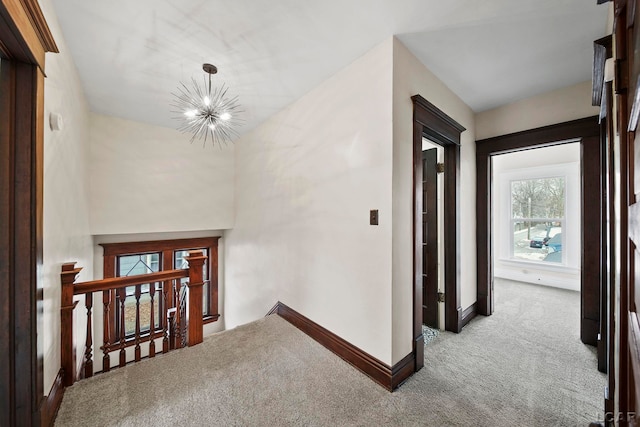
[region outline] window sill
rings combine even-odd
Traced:
[[[580,273],[581,269],[579,268],[569,266],[565,264],[553,263],[549,263],[536,261],[518,260],[510,258],[500,258],[498,261],[506,266],[517,267],[522,267],[533,268],[541,270],[568,273]]]
[[[207,324],[215,322],[219,319],[220,315],[221,314],[216,314],[214,315],[207,315],[203,317],[203,324]]]

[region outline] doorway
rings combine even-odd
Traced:
[[[495,196],[492,201],[491,214],[493,223],[492,268],[494,278],[502,278],[524,283],[559,288],[579,292],[581,267],[580,248],[581,211],[580,206],[580,144],[576,141],[559,145],[492,156],[492,192]]]
[[[597,346],[599,341],[607,338],[600,326],[600,292],[607,286],[603,271],[603,219],[606,215],[604,199],[605,177],[604,161],[605,145],[601,136],[597,116],[550,126],[482,140],[476,142],[477,197],[477,241],[478,289],[477,294],[479,314],[490,315],[494,312],[493,259],[493,223],[491,219],[491,205],[495,195],[492,190],[492,167],[491,158],[497,155],[538,148],[561,145],[569,142],[578,141],[580,145],[580,203],[582,223],[580,231],[580,292],[580,338],[583,343]]]
[[[444,263],[441,255],[443,246],[443,215],[442,208],[443,182],[439,177],[438,168],[443,169],[444,161],[444,148],[423,137],[422,144],[423,182],[422,189],[422,222],[423,230],[422,234],[423,250],[423,276],[422,283],[423,295],[422,316],[424,325],[434,329],[444,329],[444,308],[438,297],[444,290],[442,267]]]

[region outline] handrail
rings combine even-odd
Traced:
[[[93,306],[94,292],[103,292],[103,319],[110,319],[114,312],[115,307],[119,307],[119,337],[112,337],[108,321],[104,320],[103,344],[100,348],[103,352],[103,372],[110,371],[111,351],[119,350],[119,366],[125,366],[127,362],[125,324],[125,306],[128,297],[132,298],[135,311],[135,344],[134,351],[135,361],[141,360],[141,342],[149,342],[149,357],[155,357],[155,309],[150,309],[148,322],[150,326],[149,339],[144,341],[141,335],[141,318],[140,314],[141,284],[153,284],[149,289],[150,306],[154,307],[155,294],[159,292],[158,296],[166,309],[171,303],[181,308],[177,313],[175,336],[168,336],[166,313],[158,313],[163,320],[162,325],[163,353],[170,350],[169,341],[173,340],[178,348],[184,346],[183,331],[187,332],[187,345],[192,346],[201,343],[203,339],[203,266],[207,259],[201,250],[193,250],[185,258],[189,265],[188,269],[169,270],[133,276],[111,278],[78,283],[74,282],[82,269],[74,262],[62,264],[61,273],[61,336],[61,363],[64,376],[63,382],[66,387],[72,385],[76,379],[76,341],[74,337],[74,309],[78,303],[73,296],[84,295],[87,320],[82,375],[87,378],[93,375]],[[188,287],[188,301],[185,314],[185,308],[182,304],[183,293],[179,291],[182,286]],[[132,295],[127,295],[125,288],[129,286],[136,286],[136,292]],[[183,278],[189,278],[186,284],[181,283]],[[160,284],[160,289],[156,289],[156,284]]]
[[[75,283],[73,289],[74,296],[93,292],[103,291],[125,287],[184,278],[189,278],[189,269],[176,269],[132,276],[125,276],[77,283]]]

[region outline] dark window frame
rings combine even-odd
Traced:
[[[103,278],[112,278],[118,276],[118,258],[122,256],[156,253],[160,253],[159,271],[174,269],[175,251],[205,249],[208,255],[207,261],[209,293],[205,296],[207,303],[206,308],[203,312],[203,323],[207,324],[217,321],[220,316],[218,309],[219,304],[218,297],[218,243],[219,237],[206,237],[199,238],[111,243],[99,244],[103,249]],[[108,320],[111,343],[117,344],[120,331],[119,315],[119,307],[117,303]],[[153,331],[153,337],[158,339],[161,335],[165,316],[161,315],[159,321],[160,326]],[[161,313],[175,306],[171,295],[166,307],[163,307],[161,298],[159,312]],[[151,329],[140,334],[142,341],[148,340],[151,335]],[[127,335],[126,340],[126,346],[132,345],[135,340],[133,335]],[[117,301],[117,290],[113,290],[112,301]]]

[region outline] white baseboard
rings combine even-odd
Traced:
[[[579,274],[575,277],[571,277],[572,275],[560,275],[550,274],[546,272],[529,271],[525,272],[516,270],[504,269],[495,269],[494,276],[501,278],[540,285],[576,291],[580,291],[580,278]]]

